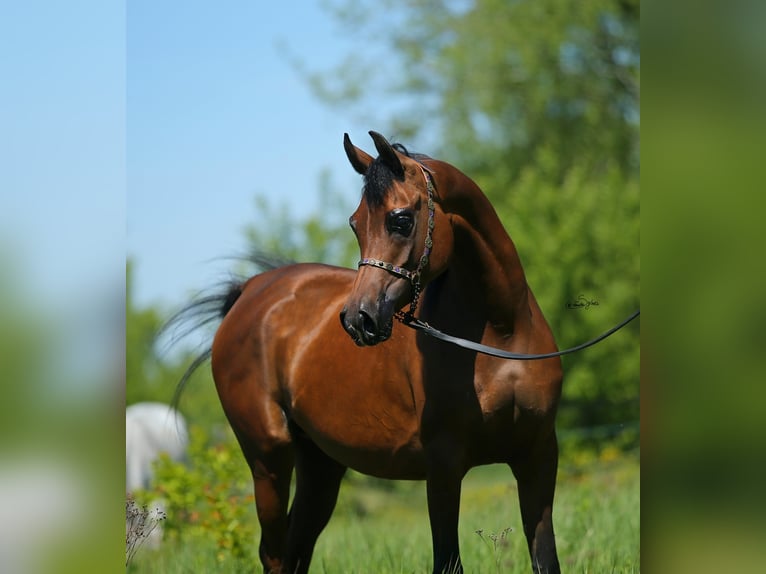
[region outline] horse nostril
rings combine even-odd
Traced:
[[[362,327],[364,332],[369,336],[373,337],[377,335],[377,327],[376,323],[373,319],[366,311],[360,310],[360,315],[362,319]]]
[[[343,326],[344,325],[345,327],[345,321],[347,313],[347,309],[345,306],[340,313],[340,320]]]

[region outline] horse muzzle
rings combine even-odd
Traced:
[[[373,346],[385,341],[391,336],[393,324],[393,312],[381,313],[379,309],[370,308],[361,304],[357,309],[346,307],[340,313],[341,324],[352,339],[359,346]]]

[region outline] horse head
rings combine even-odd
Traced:
[[[403,147],[392,145],[378,133],[370,132],[379,156],[374,158],[351,143],[347,133],[344,137],[344,149],[353,168],[364,177],[363,193],[359,206],[350,218],[349,223],[358,240],[361,256],[359,267],[351,292],[340,316],[343,327],[359,346],[375,345],[388,339],[391,335],[394,316],[410,302],[410,312],[414,312],[420,292],[427,282],[446,268],[453,241],[451,227],[440,206],[433,181],[433,172],[424,161],[409,154]]]

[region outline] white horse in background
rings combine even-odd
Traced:
[[[131,493],[138,489],[145,489],[149,488],[153,474],[152,464],[165,452],[172,460],[181,461],[185,459],[188,442],[188,431],[184,416],[168,405],[155,402],[143,402],[130,405],[126,410],[126,492]]]
[[[185,460],[189,440],[186,422],[183,416],[169,405],[155,402],[143,402],[130,405],[126,410],[126,493],[129,499],[136,490],[150,488],[153,476],[153,464],[164,452],[175,462]],[[129,500],[127,508],[128,548],[129,555],[136,550],[133,547],[147,540],[150,547],[157,547],[162,537],[162,530],[160,522],[165,515],[163,500],[155,500],[149,505],[148,514],[144,511],[143,519],[135,523],[136,509]]]

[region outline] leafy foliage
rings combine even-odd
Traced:
[[[409,141],[422,134],[436,134],[430,148],[475,175],[488,169],[504,184],[516,180],[527,166],[545,163],[548,176],[559,182],[574,165],[591,173],[601,173],[605,162],[616,162],[624,172],[638,168],[638,103],[639,81],[638,0],[593,0],[577,1],[543,0],[510,2],[503,0],[446,1],[424,0],[419,1],[389,0],[375,3],[334,2],[330,8],[349,36],[368,39],[368,59],[358,51],[332,70],[308,74],[317,95],[331,105],[358,106],[369,113],[371,100],[383,100],[392,134]],[[434,149],[436,142],[441,142],[442,149]]]
[[[251,477],[231,431],[227,432],[225,440],[214,440],[199,425],[190,428],[190,442],[187,463],[175,462],[165,455],[154,465],[155,475],[151,490],[141,494],[141,499],[147,502],[158,499],[163,500],[166,517],[163,525],[165,539],[168,544],[197,543],[205,545],[212,540],[215,546],[215,554],[219,567],[246,568],[257,561],[256,526]]]
[[[529,281],[561,348],[572,346],[598,334],[629,314],[638,304],[639,274],[639,192],[637,180],[628,180],[616,170],[604,178],[587,181],[581,170],[572,169],[561,186],[548,182],[534,170],[527,170],[520,179],[506,205],[498,206],[505,214],[506,225],[519,248]],[[639,345],[637,325],[632,325],[605,341],[582,352],[564,357],[565,385],[563,404],[559,422],[562,427],[618,423],[637,420]],[[567,307],[581,296],[599,305],[586,308]]]

